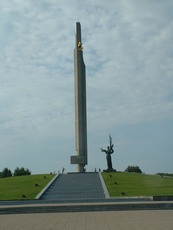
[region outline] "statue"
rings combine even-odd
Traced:
[[[112,143],[112,138],[110,134],[109,137],[110,144],[107,148],[107,150],[105,150],[101,148],[101,151],[106,153],[107,167],[108,167],[106,171],[117,171],[113,169],[112,164],[111,154],[114,152],[113,147],[114,145]]]
[[[83,50],[83,44],[79,41],[77,44],[78,50],[81,51]]]

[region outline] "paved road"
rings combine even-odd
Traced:
[[[33,214],[11,215],[0,215],[0,230],[54,230],[58,229],[63,230],[117,230],[115,229],[122,230],[130,229],[137,230],[144,230],[142,229],[153,230],[155,229],[160,230],[168,230],[173,229],[173,210],[167,211],[169,210],[164,211],[161,210],[157,211],[132,211],[94,212],[85,212],[67,213],[45,214]]]

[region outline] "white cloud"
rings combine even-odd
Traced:
[[[96,95],[97,101],[94,101],[91,92],[91,109],[96,103],[96,107],[101,109],[95,110],[95,118],[94,122],[101,123],[101,119],[104,117],[109,125],[117,125],[117,124],[142,122],[151,120],[155,120],[156,117],[166,117],[173,113],[172,103],[166,101],[167,96],[171,93],[173,85],[170,76],[172,65],[170,61],[173,55],[169,55],[171,47],[172,35],[172,23],[170,19],[171,15],[166,19],[162,20],[158,17],[158,13],[165,15],[169,10],[169,6],[163,8],[161,3],[153,13],[153,8],[156,2],[152,2],[152,8],[150,4],[143,3],[136,4],[136,1],[129,2],[123,0],[119,9],[120,13],[117,18],[116,25],[111,31],[108,30],[109,26],[107,27],[103,25],[100,31],[103,29],[102,39],[100,39],[96,33],[94,48],[96,49],[95,56],[95,62],[93,58],[86,57],[91,60],[92,67],[96,66],[99,61],[104,59],[103,63],[100,64],[94,79],[91,84]],[[169,107],[169,112],[164,113]],[[91,112],[91,118],[94,116]],[[97,51],[100,53],[97,56]],[[89,52],[91,56],[92,51]],[[104,129],[104,123],[102,123]]]

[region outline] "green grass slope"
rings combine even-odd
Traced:
[[[111,197],[121,197],[123,192],[126,196],[162,196],[173,195],[173,177],[163,177],[155,175],[151,175],[132,173],[116,172],[114,173],[102,173],[104,180],[108,190]]]
[[[34,199],[39,192],[44,188],[55,175],[53,174],[42,174],[38,175],[22,176],[21,176],[5,178],[0,178],[0,200],[11,200],[30,199]]]

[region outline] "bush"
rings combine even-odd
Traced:
[[[27,175],[31,175],[31,171],[30,173],[29,169],[25,169],[24,167],[19,168],[17,167],[14,172],[14,176],[20,176]]]
[[[4,168],[4,169],[0,174],[1,179],[2,178],[11,177],[12,175],[12,173],[10,169],[6,168]]]
[[[158,173],[155,175],[159,175],[163,177],[163,176],[172,177],[173,177],[173,173]]]
[[[138,167],[140,166],[128,166],[126,170],[124,171],[127,172],[131,172],[138,173],[142,173],[142,170]]]

